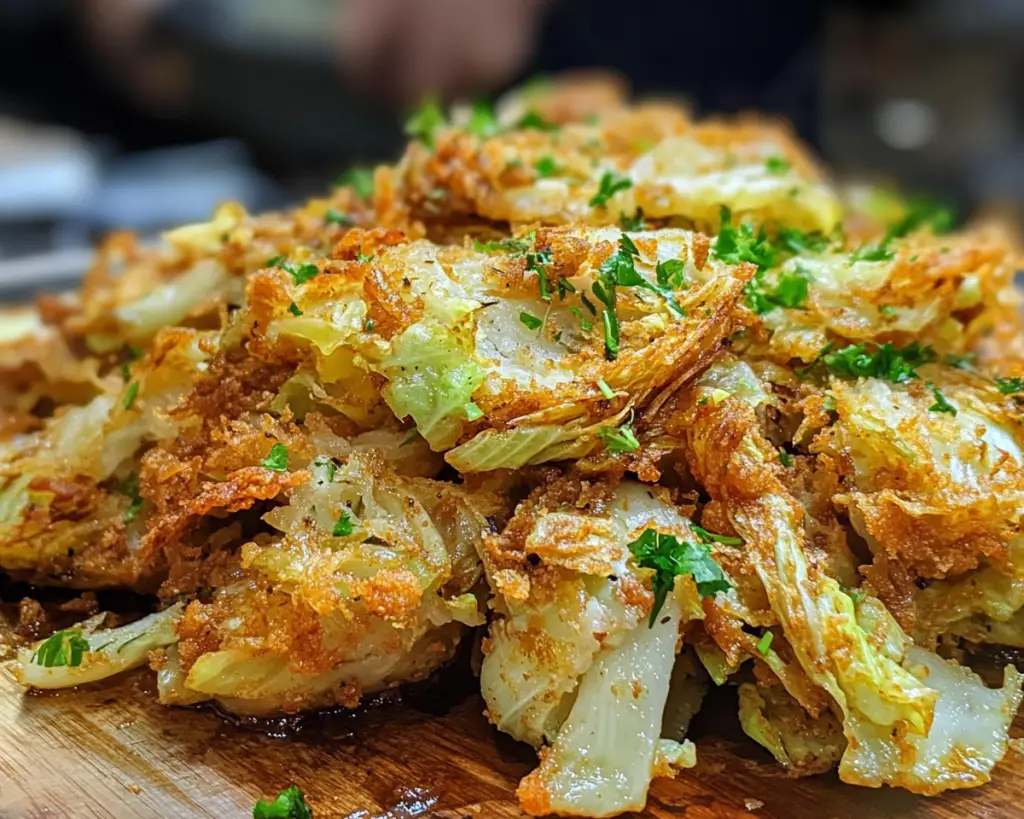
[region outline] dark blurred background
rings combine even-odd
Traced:
[[[1024,201],[1024,0],[921,0],[917,2],[697,1],[626,3],[601,0],[0,0],[0,293],[57,286],[80,273],[97,235],[124,226],[148,235],[173,224],[205,219],[221,199],[238,199],[253,210],[283,206],[317,193],[350,164],[393,159],[401,148],[403,112],[429,90],[448,97],[495,95],[533,76],[597,67],[621,71],[637,93],[686,97],[698,112],[760,109],[786,115],[844,180],[891,183],[951,199],[964,213],[994,203],[1021,217]]]

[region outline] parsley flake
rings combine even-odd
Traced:
[[[660,262],[656,264],[656,280],[659,286],[677,289],[681,288],[685,281],[685,262],[677,259],[673,259]]]
[[[519,315],[520,320],[528,329],[533,330],[539,329],[543,324],[543,320],[527,312],[523,311]]]
[[[123,519],[126,524],[131,523],[137,516],[143,505],[143,499],[140,493],[140,487],[138,475],[134,474],[120,484],[119,491],[130,499],[130,503],[124,514]]]
[[[624,231],[645,231],[647,226],[644,218],[642,209],[638,207],[632,217],[624,213],[620,213],[620,225]]]
[[[278,442],[274,444],[266,458],[260,464],[265,468],[277,472],[286,472],[289,453],[286,446]]]
[[[892,260],[895,255],[894,251],[888,246],[888,237],[883,241],[875,245],[867,244],[863,244],[852,253],[850,257],[851,264],[862,261],[869,262],[880,262]]]
[[[293,316],[298,317],[303,315],[302,311],[297,305],[294,301],[289,304],[288,310]]]
[[[593,196],[589,202],[590,207],[606,207],[609,199],[619,192],[631,188],[633,184],[629,178],[618,174],[613,171],[605,171],[599,182],[598,192]]]
[[[791,163],[785,158],[777,156],[770,156],[765,161],[765,167],[769,174],[781,175],[789,171],[791,167]]]
[[[332,530],[333,537],[344,537],[352,534],[354,527],[349,511],[346,509],[341,512],[339,517]]]
[[[32,657],[32,662],[37,665],[48,668],[59,667],[77,667],[81,665],[84,652],[90,651],[90,646],[79,629],[70,629],[56,632],[39,645]]]
[[[474,243],[474,249],[478,252],[493,253],[491,252],[525,253],[530,249],[531,245],[527,240],[509,238],[496,241],[482,243],[478,241]]]
[[[806,233],[794,228],[781,228],[777,235],[777,243],[785,250],[796,255],[807,253],[819,253],[826,249],[830,243],[829,239],[820,233]]]
[[[933,385],[929,385],[936,402],[929,407],[928,411],[949,414],[957,416],[957,409],[951,404],[948,401],[939,389]]]
[[[441,128],[447,125],[447,119],[436,97],[428,97],[407,119],[404,130],[407,136],[422,143],[432,150],[435,146],[435,134]]]
[[[501,130],[492,105],[485,100],[476,100],[473,104],[469,119],[466,126],[467,131],[482,139],[487,139],[498,134]]]
[[[283,269],[291,276],[295,285],[298,286],[302,285],[320,273],[318,266],[310,263],[298,265],[285,263],[279,266]]]
[[[534,168],[540,178],[549,178],[563,174],[563,169],[558,164],[554,158],[550,156],[543,156],[534,164]]]
[[[613,453],[624,453],[636,451],[640,446],[631,424],[627,423],[618,428],[604,427],[599,428],[598,435],[604,443],[607,450]]]
[[[720,215],[721,223],[713,250],[714,257],[732,265],[747,262],[753,263],[762,271],[775,266],[777,259],[777,252],[769,241],[767,233],[763,226],[756,234],[752,225],[748,223],[741,224],[738,228],[733,226],[731,212],[728,207],[722,206]]]
[[[139,381],[131,381],[128,386],[122,401],[122,405],[125,410],[131,409],[136,399],[140,386]]]
[[[915,367],[935,360],[935,352],[929,347],[923,347],[916,343],[899,350],[891,343],[885,343],[872,352],[868,352],[865,345],[850,345],[833,353],[828,353],[821,357],[826,367],[835,375],[846,378],[878,378],[888,380],[894,383],[902,383],[919,378]]]
[[[551,132],[560,130],[560,126],[546,120],[535,110],[528,110],[516,124],[516,128],[524,130],[537,130]]]
[[[253,808],[253,819],[313,819],[313,814],[305,801],[303,792],[296,785],[292,785],[281,792],[273,802],[262,800],[258,801]]]
[[[344,226],[351,226],[355,223],[348,215],[333,207],[327,209],[325,216],[325,223],[330,224],[336,224]]]
[[[344,186],[353,188],[357,196],[363,200],[368,200],[372,197],[374,192],[373,169],[365,166],[356,166],[343,173],[336,182],[336,186]]]
[[[956,219],[954,210],[948,205],[926,197],[914,197],[908,201],[904,216],[898,221],[888,227],[887,237],[903,237],[924,226],[928,226],[936,234],[948,233],[955,225]]]
[[[628,546],[641,568],[653,569],[652,586],[655,599],[648,625],[652,628],[668,594],[673,589],[676,576],[688,574],[693,577],[701,597],[713,596],[717,593],[726,591],[732,587],[711,555],[710,548],[705,544],[693,544],[687,541],[680,541],[677,537],[660,533],[649,528]]]
[[[1018,377],[996,377],[995,381],[999,392],[1004,395],[1011,395],[1024,393],[1024,378]]]
[[[713,533],[695,524],[691,524],[691,529],[703,542],[708,543],[714,542],[729,545],[742,545],[743,541],[741,538]]]
[[[792,457],[785,450],[781,449],[779,451],[779,459],[782,466],[788,468],[792,467],[793,463]]]

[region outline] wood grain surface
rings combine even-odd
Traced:
[[[400,699],[355,713],[318,715],[295,722],[239,726],[209,709],[168,709],[155,703],[151,673],[138,672],[96,687],[55,694],[26,696],[6,672],[0,672],[0,818],[11,819],[114,817],[118,819],[231,819],[250,816],[255,799],[272,796],[293,781],[304,789],[315,816],[354,819],[481,819],[522,817],[514,798],[515,783],[533,766],[533,751],[498,735],[482,717],[482,702],[457,670],[403,694]],[[714,691],[690,731],[698,747],[698,766],[674,781],[656,781],[644,817],[703,819],[846,819],[952,819],[957,816],[1002,819],[1024,816],[1024,759],[1011,751],[989,786],[927,799],[892,790],[871,790],[842,785],[833,775],[793,780],[739,730],[731,691]]]

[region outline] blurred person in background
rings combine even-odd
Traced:
[[[790,115],[804,131],[811,127],[819,32],[826,3],[815,0],[777,0],[769,5],[751,0],[728,3],[704,2],[649,2],[630,5],[605,0],[323,0],[334,4],[334,52],[345,81],[368,98],[397,110],[408,108],[432,92],[446,98],[494,94],[534,73],[555,73],[578,68],[600,67],[622,72],[636,91],[686,94],[702,110],[766,109]],[[81,23],[97,59],[133,99],[151,110],[170,111],[183,105],[187,89],[186,70],[151,40],[151,22],[185,0],[81,0]]]

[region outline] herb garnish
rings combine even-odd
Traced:
[[[277,472],[286,472],[289,453],[286,446],[278,442],[274,444],[269,453],[260,464],[265,468]]]
[[[939,389],[933,385],[929,385],[936,402],[929,407],[928,410],[934,412],[951,414],[957,416],[957,409],[951,404],[948,401]]]
[[[608,200],[617,193],[631,188],[633,183],[628,177],[620,175],[610,170],[604,172],[599,182],[598,192],[593,196],[589,202],[590,207],[606,207]]]
[[[429,149],[433,150],[435,146],[434,138],[436,131],[447,124],[447,119],[436,97],[428,97],[418,108],[414,110],[405,123],[405,131],[406,135],[425,144]]]
[[[49,668],[58,667],[77,667],[81,665],[84,652],[90,651],[90,646],[87,640],[82,637],[82,631],[78,629],[71,629],[56,632],[44,641],[33,654],[32,660],[34,664]]]
[[[281,792],[273,802],[261,800],[256,803],[253,809],[253,819],[313,819],[313,814],[305,801],[303,792],[296,785],[292,785]]]
[[[631,422],[617,428],[607,427],[599,427],[598,434],[608,451],[615,453],[623,453],[636,451],[641,445],[636,437]]]
[[[688,574],[694,577],[700,597],[708,597],[732,588],[720,567],[711,556],[710,547],[705,544],[694,544],[687,541],[680,541],[677,537],[648,529],[628,546],[641,568],[653,569],[652,588],[654,595],[654,604],[649,621],[649,628],[653,626],[668,594],[674,586],[675,578],[679,575]]]

